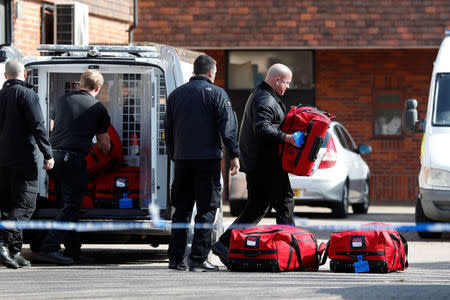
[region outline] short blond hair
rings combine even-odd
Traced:
[[[95,70],[87,70],[81,75],[80,80],[80,87],[83,88],[90,90],[94,90],[98,87],[100,87],[103,85],[104,81],[103,77],[101,73]]]

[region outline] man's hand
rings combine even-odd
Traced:
[[[238,172],[240,168],[239,159],[237,158],[233,158],[231,161],[230,169],[231,175],[232,176],[236,175]]]
[[[288,143],[296,147],[298,147],[296,142],[294,138],[291,134],[286,134],[284,142],[285,141],[287,143]]]
[[[43,169],[45,170],[49,170],[53,168],[54,166],[54,160],[52,157],[51,159],[45,160],[44,159],[44,164]]]
[[[102,152],[106,154],[110,152],[111,148],[111,146],[110,137],[108,133],[103,133],[105,134],[96,134],[97,141],[97,145],[99,146],[102,151]]]

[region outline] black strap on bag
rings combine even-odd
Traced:
[[[408,263],[408,245],[407,241],[402,234],[399,233],[399,235],[401,238],[404,245],[405,253],[405,268],[407,268],[409,264]]]
[[[328,241],[326,245],[326,247],[325,251],[321,254],[319,253],[319,259],[320,263],[319,264],[320,266],[325,264],[328,256],[329,249],[329,245],[330,241]],[[323,256],[320,257],[320,255],[321,255]]]
[[[292,239],[291,240],[291,245],[296,253],[299,266],[298,270],[303,270],[303,266],[302,261],[300,249],[298,245],[298,241],[292,233],[291,235]]]

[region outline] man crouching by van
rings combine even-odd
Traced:
[[[28,221],[35,210],[38,188],[38,170],[34,151],[36,144],[44,157],[44,169],[48,170],[53,167],[54,161],[38,97],[31,88],[32,86],[24,82],[26,75],[23,64],[16,59],[7,62],[5,66],[5,76],[7,80],[4,84],[0,94],[0,208],[2,221]],[[0,262],[7,267],[15,269],[22,267],[30,266],[30,262],[21,255],[23,241],[21,229],[1,229],[0,234]]]
[[[110,118],[105,107],[95,98],[104,82],[102,74],[95,70],[88,70],[81,75],[80,82],[80,90],[65,94],[57,102],[51,117],[51,131],[50,140],[53,150],[53,155],[55,159],[55,168],[47,173],[54,184],[58,211],[54,221],[74,222],[78,221],[82,200],[87,190],[88,183],[85,157],[89,151],[94,134],[103,153],[108,153],[111,147],[110,140],[107,130],[110,124]],[[81,242],[78,233],[73,231],[49,230],[41,246],[37,259],[42,262],[63,265],[69,265],[75,262],[89,262],[89,258],[81,255]],[[60,245],[63,241],[65,246],[64,254],[60,252]]]

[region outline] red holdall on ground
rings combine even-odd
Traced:
[[[323,142],[331,121],[332,115],[312,106],[301,105],[291,109],[288,113],[280,129],[284,133],[292,134],[299,131],[303,132],[306,136],[303,143],[300,147],[296,147],[288,143],[284,142],[279,146],[279,154],[283,169],[287,172],[295,175],[306,176],[310,176],[318,153]]]
[[[128,166],[121,169],[109,173],[105,173],[95,179],[96,189],[94,203],[94,207],[99,208],[139,208],[140,189],[139,191],[140,169],[139,167]]]
[[[105,154],[100,148],[97,144],[93,144],[91,148],[89,153],[85,156],[87,163],[87,172],[89,177],[94,177],[98,175],[103,172],[106,172],[114,170],[118,168],[123,164],[124,160],[124,152],[122,144],[120,137],[112,125],[110,125],[107,132],[109,134],[112,145],[110,152]]]
[[[357,230],[343,231],[336,233],[332,233],[327,249],[328,255],[330,259],[330,269],[335,272],[365,272],[384,273],[396,270],[405,270],[408,266],[407,258],[408,252],[408,248],[406,239],[394,229],[374,229],[370,230]],[[381,223],[371,223],[366,226],[384,226],[388,227],[389,225]],[[323,258],[326,259],[326,253]]]
[[[325,250],[325,244],[321,244],[320,251],[315,236],[307,230],[288,225],[262,225],[244,229],[233,229],[230,238],[230,246],[227,259],[226,267],[231,271],[270,271],[274,272],[294,270],[297,271],[318,271],[321,253]]]

